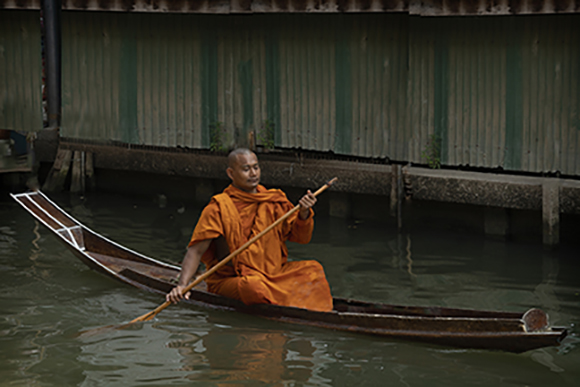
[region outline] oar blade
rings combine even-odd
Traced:
[[[88,338],[103,334],[117,330],[123,329],[133,324],[129,323],[130,324],[119,324],[109,325],[92,329],[84,330],[79,332],[74,336],[77,338]]]
[[[94,336],[105,333],[111,331],[125,329],[131,326],[136,323],[149,321],[153,319],[159,313],[164,309],[172,303],[167,302],[156,308],[156,309],[136,318],[127,323],[122,324],[110,325],[88,330],[83,331],[79,332],[76,336],[77,337],[85,338]]]

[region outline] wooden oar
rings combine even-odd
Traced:
[[[182,295],[184,295],[220,268],[226,264],[232,259],[243,251],[290,216],[300,209],[300,205],[297,205],[265,229],[244,244],[197,278],[182,290]],[[145,314],[134,319],[126,324],[115,326],[119,329],[127,327],[134,323],[148,321],[152,319],[164,309],[171,305],[171,301],[167,301],[155,309]],[[335,177],[329,181],[315,192],[313,196],[317,196],[333,184],[338,179]],[[91,331],[85,331],[80,334],[82,336],[92,335],[96,330]],[[98,328],[97,330],[109,329],[114,326],[107,326],[109,327]]]
[[[273,229],[290,216],[300,209],[300,205],[297,205],[261,232],[255,236],[218,263],[197,278],[182,290],[182,295],[184,295],[231,260],[267,233]],[[171,301],[167,301],[155,309],[141,316],[136,318],[130,322],[131,324],[137,322],[148,321],[152,319],[160,312],[170,305],[171,305]],[[317,196],[333,184],[338,178],[333,178],[313,194]]]

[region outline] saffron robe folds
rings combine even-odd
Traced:
[[[312,210],[307,220],[300,220],[297,212],[255,242],[212,275],[206,279],[208,291],[239,300],[248,305],[263,303],[297,307],[320,311],[329,311],[333,308],[331,292],[321,265],[315,261],[287,261],[288,252],[285,242],[290,241],[306,244],[310,241],[313,228]],[[203,211],[193,233],[189,246],[208,239],[213,240],[201,261],[209,268],[218,263],[216,238],[224,237],[230,252],[234,251],[294,207],[281,190],[274,189],[268,190],[260,185],[256,194],[247,193],[231,185],[221,194],[215,195]]]

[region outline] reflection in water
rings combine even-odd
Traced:
[[[199,337],[194,335],[171,342],[168,347],[177,349],[182,358],[182,365],[181,370],[191,372],[187,379],[199,381],[214,381],[217,386],[235,384],[235,382],[245,383],[249,380],[278,386],[284,380],[292,380],[296,382],[305,383],[312,377],[311,373],[314,366],[311,360],[316,349],[312,345],[310,341],[295,339],[290,341],[287,335],[281,332],[246,329],[242,330],[216,326],[208,331],[206,335]]]
[[[531,358],[537,362],[549,368],[551,371],[559,373],[565,371],[561,367],[557,366],[554,361],[554,357],[544,349],[540,349],[535,351],[531,354]]]
[[[8,313],[5,309],[3,315],[4,319],[3,328],[9,326],[0,332],[0,337],[8,337],[14,335],[18,335],[24,336],[24,339],[18,346],[17,352],[12,355],[11,360],[16,361],[18,372],[22,375],[29,375],[29,370],[44,359],[45,353],[45,347],[37,342],[38,339],[44,337],[46,333],[54,330],[54,326],[44,326],[41,328],[37,327],[32,330],[27,325],[27,321],[32,317],[40,314],[38,305],[31,305],[15,313]],[[28,277],[34,278],[38,277],[36,261],[41,250],[37,243],[40,238],[39,231],[39,223],[35,221],[35,226],[33,230],[35,238],[32,242],[34,248],[30,250],[29,258],[32,262],[32,266],[25,272]],[[13,250],[17,246],[17,242],[9,235],[16,235],[15,232],[7,227],[2,227],[0,237],[0,241],[9,242],[4,244],[0,243],[0,256],[6,257],[11,255],[9,250]],[[26,335],[22,335],[23,331],[28,333]]]
[[[30,368],[44,360],[46,350],[45,346],[39,344],[35,341],[40,337],[46,336],[44,330],[51,332],[57,330],[56,325],[54,325],[37,331],[32,335],[28,335],[30,338],[23,344],[26,349],[22,351],[22,355],[26,356],[30,360],[21,364],[20,371],[23,374],[28,374]],[[40,223],[35,220],[34,223],[35,225],[33,231],[35,237],[31,242],[33,247],[30,251],[29,259],[32,263],[31,269],[32,277],[38,277],[37,268],[37,260],[42,251],[38,243],[41,237],[39,231]],[[26,314],[37,314],[36,307],[32,307]],[[14,328],[15,331],[20,331],[22,328],[17,325],[20,325],[20,320]],[[44,270],[41,275],[46,278],[49,274]],[[15,320],[19,317],[15,316]]]
[[[405,235],[398,233],[395,238],[390,240],[387,244],[388,247],[392,256],[392,267],[401,268],[408,274],[410,279],[413,280],[417,276],[413,271],[413,261],[411,247],[411,234],[405,234]]]
[[[544,256],[543,259],[542,269],[543,279],[542,283],[538,284],[534,291],[534,295],[539,299],[539,307],[549,312],[549,319],[552,321],[559,321],[559,316],[558,312],[559,308],[559,301],[555,294],[554,287],[557,282],[559,267],[557,260],[549,256]],[[555,364],[553,356],[544,349],[541,349],[534,352],[531,357],[535,361],[547,367],[554,372],[563,372],[564,370]]]
[[[39,233],[39,228],[40,224],[37,220],[34,221],[35,225],[33,231],[35,238],[31,242],[35,249],[35,250],[32,251],[34,254],[31,254],[31,260],[36,260],[37,256],[40,251],[40,246],[39,248],[38,241],[39,241],[41,237]],[[34,255],[34,259],[32,256]]]
[[[539,302],[538,306],[550,312],[550,318],[554,321],[559,321],[559,302],[554,289],[558,277],[559,269],[559,265],[557,259],[549,256],[544,256],[542,262],[542,273],[543,279],[541,283],[537,285],[534,291],[534,295],[538,298]]]
[[[407,268],[408,274],[412,277],[416,277],[416,276],[412,271],[412,266],[413,264],[411,256],[411,238],[409,234],[407,234],[407,238],[406,257],[408,263]]]

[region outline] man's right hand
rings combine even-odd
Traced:
[[[189,300],[190,294],[188,291],[185,295],[181,295],[186,286],[182,286],[178,285],[169,292],[166,296],[166,301],[171,302],[175,304],[182,300],[183,299]]]

